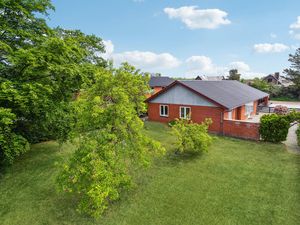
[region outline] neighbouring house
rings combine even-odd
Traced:
[[[194,79],[196,80],[200,80],[213,81],[225,80],[225,76],[212,76],[200,75],[202,76],[198,76]]]
[[[266,82],[271,84],[278,85],[285,87],[287,87],[294,84],[293,83],[291,80],[284,76],[281,76],[279,72],[275,72],[274,74],[270,74],[267,76],[263,78],[262,79],[266,81]]]
[[[213,122],[209,129],[209,131],[226,135],[257,140],[259,139],[259,132],[258,130],[259,124],[247,121],[249,117],[254,116],[257,112],[257,107],[259,103],[267,103],[270,95],[240,82],[231,80],[213,81],[189,80],[183,81],[176,81],[162,90],[158,92],[146,100],[148,104],[148,117],[150,121],[169,122],[179,118],[191,119],[194,122],[201,123],[207,118],[211,118]]]
[[[169,85],[175,81],[175,80],[169,77],[163,76],[151,76],[150,80],[149,81],[149,85],[151,89],[151,91],[145,96],[149,97],[155,94]]]

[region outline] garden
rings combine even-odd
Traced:
[[[51,141],[33,145],[31,150],[16,161],[14,165],[8,168],[5,174],[0,179],[0,212],[1,224],[109,224],[175,224],[285,224],[294,225],[299,224],[300,197],[300,179],[299,175],[300,161],[300,156],[286,153],[284,145],[261,142],[256,142],[213,136],[213,144],[208,147],[208,151],[197,156],[186,154],[174,154],[176,139],[168,126],[157,123],[146,122],[144,132],[148,136],[162,143],[166,150],[165,156],[156,159],[148,170],[143,169],[135,171],[133,176],[137,184],[129,191],[123,191],[120,199],[112,204],[104,213],[100,219],[94,219],[76,211],[77,200],[71,195],[63,195],[57,191],[56,177],[60,171],[60,165],[73,154],[75,148],[69,143],[64,144],[60,147],[58,143]]]

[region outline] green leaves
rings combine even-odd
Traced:
[[[172,127],[172,132],[177,139],[176,146],[178,152],[183,153],[199,153],[207,150],[212,141],[212,139],[208,133],[208,128],[212,121],[211,119],[207,119],[201,124],[194,123],[191,121],[182,119],[180,120],[176,120],[176,122]]]
[[[143,134],[143,123],[138,116],[138,112],[142,112],[144,108],[144,94],[147,89],[144,78],[141,74],[132,67],[127,64],[120,68],[111,70],[98,68],[95,78],[95,83],[81,92],[78,100],[74,102],[76,123],[74,134],[75,140],[79,140],[79,145],[73,156],[64,168],[58,178],[58,182],[62,190],[76,194],[79,199],[79,210],[92,216],[99,217],[108,206],[110,202],[118,199],[122,190],[129,188],[132,181],[130,176],[131,170],[138,166],[146,166],[150,163],[152,156],[163,154],[164,150],[159,143],[152,140]]]
[[[0,107],[10,108],[17,118],[14,129],[16,133],[21,135],[32,143],[53,138],[58,139],[62,141],[67,139],[68,133],[72,128],[73,110],[71,102],[85,85],[89,86],[93,84],[95,80],[94,76],[99,67],[106,67],[106,61],[101,58],[99,53],[104,52],[104,47],[101,39],[93,35],[87,35],[77,30],[75,31],[65,30],[61,28],[52,29],[48,27],[44,19],[39,18],[37,15],[47,15],[47,11],[54,8],[49,0],[16,1],[8,0],[0,1],[0,26],[1,30],[0,35]]]
[[[15,125],[16,115],[12,113],[10,109],[7,109],[0,107],[0,166],[2,166],[6,164],[12,164],[16,157],[29,150],[29,145],[26,139],[21,136],[14,133],[13,129]]]
[[[271,114],[265,114],[267,115],[263,115],[260,119],[260,128],[259,128],[262,139],[266,141],[278,143],[277,142],[285,141],[287,136],[289,127],[290,127],[290,123],[287,117],[283,115]]]

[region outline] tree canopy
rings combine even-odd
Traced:
[[[228,79],[231,80],[238,80],[239,82],[241,75],[242,74],[239,74],[237,69],[231,69],[229,72],[229,74]]]
[[[164,150],[159,143],[152,140],[142,133],[143,123],[138,116],[138,112],[145,111],[144,94],[148,88],[148,79],[126,63],[121,68],[112,70],[104,69],[99,69],[96,74],[95,78],[95,82],[92,86],[88,87],[81,93],[79,98],[74,104],[77,119],[75,127],[75,141],[78,140],[78,146],[73,157],[66,164],[62,172],[58,177],[61,190],[75,194],[79,199],[79,210],[90,215],[97,217],[108,207],[109,202],[118,199],[121,191],[125,188],[130,187],[131,181],[131,171],[135,166],[144,165],[148,165],[151,155],[162,154]],[[143,96],[140,98],[135,98],[138,96]]]
[[[290,68],[286,69],[285,72],[290,78],[293,82],[296,88],[297,88],[298,94],[299,99],[300,97],[300,48],[298,48],[295,53],[296,54],[290,54],[289,57],[289,62],[291,62],[291,64]]]
[[[75,94],[81,89],[84,84],[92,84],[94,81],[94,72],[97,67],[106,67],[107,63],[101,57],[100,53],[104,52],[104,47],[101,39],[93,35],[86,35],[80,31],[66,30],[59,28],[51,29],[46,23],[45,19],[36,15],[48,16],[48,10],[55,9],[49,0],[34,0],[30,1],[18,0],[1,0],[0,5],[0,101],[0,107],[6,112],[8,111],[13,116],[11,134],[16,135],[31,143],[51,138],[65,140],[72,125],[71,121],[72,117],[70,106],[70,102]],[[1,153],[8,149],[1,145]],[[7,138],[13,140],[13,136]],[[10,151],[13,152],[12,145]],[[9,162],[14,161],[10,159]]]

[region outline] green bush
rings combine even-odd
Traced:
[[[212,122],[211,118],[206,120],[201,124],[193,123],[192,121],[186,120],[177,120],[175,124],[172,127],[172,133],[176,136],[177,140],[175,144],[177,151],[177,152],[184,153],[199,153],[205,151],[207,151],[209,145],[211,144],[212,140],[211,136],[208,133],[208,127]]]
[[[2,166],[6,164],[12,164],[15,158],[28,150],[29,150],[29,145],[27,141],[24,137],[13,132],[13,128],[16,117],[9,109],[7,109],[0,107],[0,166]]]
[[[169,127],[173,127],[176,123],[178,121],[175,120],[173,120],[168,123]]]
[[[291,123],[296,121],[300,122],[300,112],[298,112],[294,110],[294,111],[291,112],[286,115],[286,119]]]
[[[286,139],[290,125],[290,123],[286,116],[282,115],[272,114],[266,114],[261,117],[260,122],[260,134],[262,138],[264,141],[275,142],[275,143],[280,142],[286,140]]]

